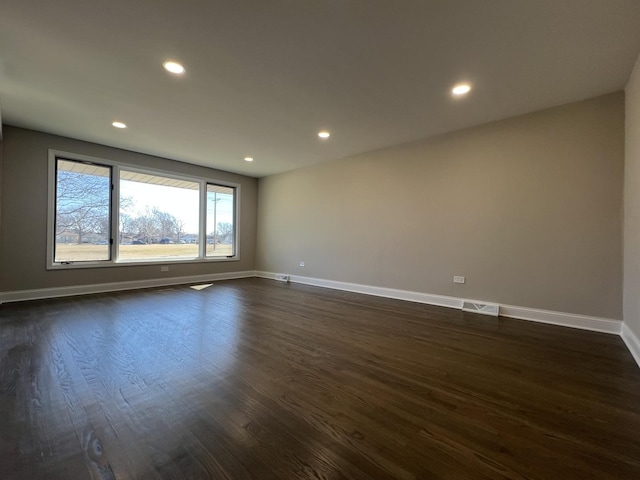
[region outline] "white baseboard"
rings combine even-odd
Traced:
[[[605,333],[620,335],[623,322],[618,320],[567,313],[507,305],[500,305],[500,315],[506,317],[562,326]]]
[[[151,279],[147,280],[131,281],[85,285],[39,289],[25,290],[5,292],[0,292],[0,304],[4,303],[79,295],[127,290],[167,286],[185,284],[191,284],[224,280],[255,277],[256,271],[241,271],[235,272],[210,274],[190,276]]]
[[[474,299],[468,299],[381,287],[292,275],[289,278],[291,282],[366,294],[415,302],[458,309],[462,307],[462,303],[466,300],[478,303],[495,303]],[[507,305],[500,305],[500,315],[507,317],[581,329],[613,334],[621,334],[622,321],[596,317]],[[275,274],[270,272],[256,271],[256,277],[275,279]]]
[[[622,328],[621,336],[627,347],[634,358],[640,368],[640,339],[629,328],[625,323]]]
[[[460,308],[461,302],[458,298],[438,295],[434,295],[418,292],[402,290],[351,283],[300,276],[294,275],[290,275],[290,282],[322,287],[346,291],[409,301],[447,307]],[[255,275],[262,278],[275,279],[276,273],[257,271]]]

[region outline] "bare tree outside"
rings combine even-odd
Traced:
[[[110,181],[109,177],[81,174],[59,170],[58,176],[56,230],[56,234],[68,231],[75,233],[78,237],[77,243],[82,243],[84,235],[91,233],[98,233],[104,229],[105,222],[108,226],[109,212],[109,203]]]
[[[120,222],[119,231],[119,239],[121,243],[124,242],[128,234],[129,238],[133,229],[134,221],[135,223],[135,218],[125,213],[120,213],[119,218],[119,224]]]
[[[182,242],[182,237],[187,233],[185,230],[186,224],[185,220],[181,218],[175,218],[175,223],[176,237],[178,242]]]
[[[217,236],[216,240],[220,243],[231,243],[233,240],[233,233],[234,229],[232,224],[227,222],[221,222],[217,224],[216,235]]]
[[[147,208],[145,213],[134,218],[132,222],[132,232],[134,237],[138,240],[147,243],[151,243],[159,234],[159,228],[151,210]]]
[[[74,243],[81,244],[89,241],[88,236],[92,235],[109,239],[109,211],[111,186],[110,179],[110,168],[101,166],[94,166],[86,167],[83,163],[60,160],[57,162],[56,215],[56,246],[61,239],[65,243]],[[109,259],[109,249],[105,248],[96,254],[96,260]],[[56,261],[72,260],[72,258],[61,258],[56,248]]]
[[[152,213],[153,219],[156,225],[160,238],[174,239],[177,237],[179,228],[178,229],[177,221],[176,217],[166,212],[161,211],[157,208],[153,208]]]

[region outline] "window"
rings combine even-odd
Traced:
[[[55,227],[54,262],[85,262],[110,260],[110,208],[111,186],[111,167],[68,160],[56,159]]]
[[[134,167],[110,161],[50,151],[50,192],[48,262],[48,268],[70,268],[152,263],[238,260],[238,243],[236,233],[239,186],[211,180]]]
[[[179,180],[163,176],[147,174],[121,169],[120,174],[119,229],[119,259],[125,260],[198,258],[199,220],[199,183],[194,181]]]
[[[212,184],[207,184],[207,221],[206,226],[207,234],[206,257],[225,257],[234,255],[235,241],[235,188]]]

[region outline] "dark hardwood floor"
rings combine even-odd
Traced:
[[[4,305],[0,306],[0,479],[7,479],[407,479],[636,479],[640,478],[640,371],[619,337],[330,290],[258,279],[221,282],[199,292],[185,286]]]

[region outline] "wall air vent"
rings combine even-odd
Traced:
[[[494,316],[499,316],[499,305],[495,304],[491,304],[481,303],[469,301],[463,301],[462,308],[463,311],[484,314]]]
[[[290,279],[290,276],[287,274],[276,274],[275,276],[275,280],[287,283]]]

